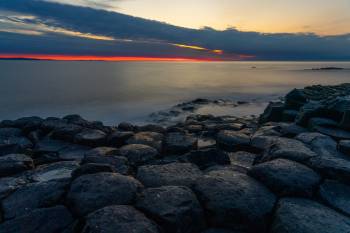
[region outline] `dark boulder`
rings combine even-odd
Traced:
[[[63,206],[55,206],[57,207],[38,209],[33,211],[27,214],[0,224],[0,232],[3,233],[53,233],[60,232],[63,230],[73,222],[72,214]]]
[[[123,122],[118,125],[118,129],[122,131],[134,131],[135,129],[135,125],[134,127],[131,123],[125,122]]]
[[[127,205],[133,203],[136,197],[136,194],[142,186],[138,181],[131,177],[113,173],[98,173],[96,174],[85,175],[79,177],[72,182],[67,198],[68,201],[76,214],[82,216],[109,205]]]
[[[76,135],[74,139],[76,143],[88,146],[95,147],[102,146],[107,143],[106,142],[107,134],[104,132],[100,130],[92,129],[86,129]]]
[[[344,141],[340,141],[338,145],[338,147],[339,151],[345,154],[350,156],[350,140],[342,140]]]
[[[194,193],[188,187],[172,186],[164,186],[157,188],[150,188],[143,191],[137,201],[136,207],[144,212],[159,224],[165,232],[172,233],[192,233],[199,232],[205,228],[205,220],[203,211]]]
[[[134,208],[130,206],[114,206],[109,206],[98,210],[90,214],[86,218],[86,223],[83,229],[82,233],[124,233],[159,233],[157,225],[150,220],[143,214]]]
[[[250,149],[250,137],[245,134],[236,131],[232,131],[224,130],[218,133],[216,140],[218,146],[228,150],[231,151],[247,150]]]
[[[88,151],[85,153],[85,157],[100,156],[109,156],[118,155],[119,150],[113,147],[99,147],[92,149]]]
[[[304,91],[301,89],[294,89],[286,95],[285,100],[285,106],[290,109],[292,109],[299,110],[308,100],[308,98]]]
[[[159,133],[153,132],[140,132],[135,134],[127,140],[127,144],[138,144],[151,146],[159,151],[161,150],[163,135]]]
[[[149,125],[145,125],[137,127],[137,131],[142,132],[150,132],[163,133],[165,132],[165,128],[159,125],[151,124],[147,124]]]
[[[306,104],[301,108],[299,113],[295,121],[298,125],[300,125],[304,127],[307,127],[310,119],[316,117],[321,117],[326,115],[326,113],[325,106],[319,102],[311,101]]]
[[[228,171],[213,171],[196,182],[194,189],[197,195],[208,215],[208,220],[211,226],[229,228],[235,230],[240,230],[250,232],[265,232],[268,226],[269,221],[269,217],[272,212],[276,198],[266,187],[247,175],[238,172]]]
[[[64,179],[70,179],[71,177],[72,172],[79,166],[79,163],[75,161],[65,161],[63,162],[59,162],[46,165],[43,165],[39,166],[34,170],[28,171],[25,175],[27,178],[35,182],[44,182],[53,180]]]
[[[129,173],[129,168],[128,159],[124,157],[120,156],[116,156],[110,155],[108,156],[85,156],[83,160],[82,159],[82,164],[94,163],[95,164],[106,164],[110,165],[114,167],[115,171],[121,174],[125,175]]]
[[[229,153],[228,155],[230,160],[230,164],[234,165],[235,166],[239,166],[248,169],[250,169],[253,165],[258,155],[243,151],[239,151],[237,152]]]
[[[0,128],[0,156],[8,154],[23,153],[32,148],[33,146],[32,142],[27,138],[23,136],[23,134],[21,130],[16,128]]]
[[[136,144],[132,144],[121,147],[119,151],[119,155],[127,158],[129,162],[129,164],[135,166],[139,166],[144,164],[154,159],[158,156],[158,151],[154,148],[146,145]]]
[[[42,118],[33,116],[34,117],[26,117],[20,118],[14,121],[13,122],[13,126],[17,128],[21,128],[25,133],[27,133],[31,131],[36,130],[40,127],[43,121],[43,119]]]
[[[336,181],[331,180],[327,180],[320,186],[319,195],[321,198],[325,203],[338,211],[350,216],[350,186],[341,183]]]
[[[51,134],[53,138],[68,141],[73,141],[76,134],[80,133],[83,129],[81,126],[73,124],[67,124],[65,125],[59,125],[58,127],[54,128]]]
[[[321,179],[320,176],[311,169],[301,164],[289,160],[281,159],[277,159],[272,161],[260,164],[253,167],[248,173],[251,176],[265,184],[269,188],[276,193],[281,196],[300,196],[311,197],[318,186]]]
[[[186,134],[180,133],[168,133],[164,138],[162,147],[165,154],[184,154],[192,150],[193,150],[197,149],[198,145],[198,141],[196,138]]]
[[[350,219],[344,216],[329,208],[311,200],[303,199],[286,198],[279,201],[270,233],[331,233],[350,232]]]
[[[285,109],[284,104],[280,102],[276,102],[274,103],[270,103],[263,113],[260,117],[259,121],[260,123],[273,122],[278,122],[282,121],[283,113]]]
[[[217,165],[226,165],[230,164],[230,159],[228,155],[222,151],[215,149],[201,149],[203,150],[199,150],[193,151],[187,154],[186,157],[188,161],[195,164],[201,169],[205,169],[212,166]]]
[[[116,172],[115,167],[109,164],[87,163],[85,164],[84,164],[79,167],[72,172],[72,178],[75,179],[83,175],[100,173],[103,172],[109,172],[111,173]]]
[[[29,170],[34,168],[34,164],[32,158],[26,155],[22,154],[8,154],[10,155],[0,156],[0,177],[8,176],[17,174],[26,170]]]
[[[127,131],[115,131],[108,136],[107,141],[107,145],[115,147],[120,147],[127,144],[127,140],[133,136],[134,134],[133,132]]]
[[[146,187],[175,186],[190,186],[194,184],[196,180],[202,176],[202,173],[197,166],[189,163],[169,163],[171,164],[159,165],[150,165],[142,166],[138,168],[137,179],[141,181]]]
[[[7,177],[5,178],[0,178],[0,199],[3,199],[9,195],[17,189],[25,185],[26,184],[26,180],[22,178],[14,177]]]

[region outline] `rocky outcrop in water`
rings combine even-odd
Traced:
[[[23,118],[13,121],[1,121],[0,126],[0,188],[1,214],[0,233],[105,233],[126,232],[147,233],[151,232],[178,233],[335,233],[350,232],[350,180],[349,105],[350,84],[331,87],[315,86],[293,91],[287,95],[284,102],[271,104],[259,120],[252,118],[239,118],[232,116],[190,115],[185,121],[166,127],[155,125],[136,126],[129,123],[122,123],[114,127],[105,126],[99,122],[90,122],[76,115],[59,118],[42,119],[38,117]]]

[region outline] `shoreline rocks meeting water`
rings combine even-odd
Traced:
[[[145,233],[167,232],[172,233],[350,233],[350,83],[336,86],[314,86],[293,90],[280,102],[270,103],[260,118],[227,116],[216,117],[211,115],[191,115],[184,121],[170,126],[150,125],[138,126],[124,122],[115,127],[105,126],[100,122],[88,121],[77,115],[55,118],[26,117],[16,120],[5,120],[0,123],[0,214],[1,218],[0,233]]]

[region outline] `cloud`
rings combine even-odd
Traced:
[[[350,60],[350,43],[349,39],[350,35],[334,36],[320,36],[313,34],[265,34],[254,32],[245,32],[239,31],[233,28],[222,31],[218,31],[207,27],[199,30],[179,27],[151,20],[144,19],[109,11],[85,7],[60,4],[53,2],[34,0],[6,0],[0,2],[0,9],[27,15],[34,16],[34,18],[21,19],[21,22],[44,25],[51,28],[58,28],[84,35],[94,35],[108,38],[123,39],[148,43],[141,43],[138,45],[139,53],[143,52],[141,44],[147,49],[151,44],[153,46],[161,44],[177,44],[201,47],[211,50],[223,50],[225,54],[238,54],[253,55],[256,59],[267,60]],[[98,47],[104,51],[105,42],[96,42],[91,49],[98,53]],[[74,47],[78,43],[71,42],[74,51],[83,46]],[[170,51],[164,48],[163,54]],[[182,52],[190,49],[182,48]],[[107,3],[110,1],[102,1],[102,3]],[[26,46],[31,46],[28,42]],[[66,44],[67,48],[70,44]],[[83,1],[87,3],[90,1]],[[48,42],[43,41],[44,44]]]

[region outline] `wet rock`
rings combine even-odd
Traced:
[[[69,180],[59,180],[55,181],[28,184],[18,189],[5,199],[2,202],[3,215],[5,219],[10,219],[15,218],[28,213],[35,209],[53,206],[58,204],[63,197],[65,191],[69,184]]]
[[[123,122],[118,125],[118,129],[122,131],[134,131],[135,129],[135,128],[131,123],[125,122]]]
[[[8,177],[4,178],[0,178],[0,199],[2,199],[6,197],[20,187],[26,184],[26,182],[24,179],[15,177]]]
[[[165,137],[163,143],[163,152],[167,154],[184,154],[192,150],[193,150],[197,149],[198,145],[198,140],[192,136],[181,133],[168,133]]]
[[[144,190],[137,201],[136,207],[144,212],[159,224],[165,232],[174,233],[184,232],[182,233],[199,232],[205,228],[205,220],[203,211],[194,193],[188,187],[172,186],[164,186],[157,188],[151,188]]]
[[[158,156],[158,151],[152,147],[146,145],[136,144],[130,144],[132,145],[127,145],[120,148],[119,153],[120,156],[126,157],[131,165],[135,166],[139,166],[144,164],[154,159]]]
[[[350,140],[342,140],[341,142],[340,140],[338,147],[339,151],[347,155],[350,155]]]
[[[298,125],[300,125],[304,127],[307,127],[310,119],[316,117],[320,117],[324,115],[325,115],[324,105],[321,104],[321,103],[313,101],[306,103],[301,109],[295,121]]]
[[[242,167],[248,169],[250,169],[253,165],[258,155],[243,151],[238,151],[240,152],[229,153],[230,163],[233,165]]]
[[[207,212],[208,216],[208,220],[211,225],[217,227],[222,227],[237,230],[241,230],[249,232],[264,232],[267,228],[270,214],[272,211],[275,201],[275,196],[263,185],[246,175],[241,173],[229,171],[214,171],[200,179],[198,179],[194,187],[196,193],[203,206]]]
[[[148,165],[139,167],[137,174],[137,179],[141,181],[146,187],[174,186],[186,186],[190,187],[196,180],[202,176],[202,172],[195,165],[188,163],[169,163],[171,164],[159,165]]]
[[[106,137],[107,137],[106,133],[100,130],[88,129],[86,129],[79,133],[80,134],[75,135],[75,139],[74,139],[76,143],[88,146],[94,147],[103,146],[106,142]]]
[[[82,232],[85,233],[116,233],[114,232],[123,233],[158,233],[158,227],[151,221],[145,217],[145,215],[138,211],[134,208],[130,206],[109,206],[102,209],[96,211],[86,217],[86,223],[84,228]]]
[[[341,158],[335,157],[318,156],[313,158],[308,162],[309,166],[320,173],[324,176],[328,178],[344,181],[349,183],[350,179],[350,160],[346,160]]]
[[[27,214],[6,222],[0,224],[0,232],[5,233],[47,233],[60,232],[66,228],[70,224],[73,222],[72,216],[68,210],[63,206],[56,206],[56,207],[40,209],[35,210]]]
[[[89,163],[85,163],[87,164],[84,164],[79,167],[72,172],[72,178],[75,179],[83,175],[100,173],[103,172],[109,172],[111,173],[116,172],[114,166],[107,164]]]
[[[331,180],[327,180],[320,186],[319,195],[324,202],[336,210],[350,216],[350,186],[341,183],[336,181]]]
[[[225,153],[219,150],[215,149],[201,149],[203,150],[199,150],[193,151],[186,155],[187,160],[192,163],[197,165],[200,169],[205,169],[212,166],[217,165],[226,165],[230,164],[230,160],[229,156]]]
[[[151,146],[159,151],[161,150],[161,148],[163,136],[162,134],[154,132],[139,132],[141,133],[137,133],[131,137],[127,140],[127,144],[138,144]]]
[[[107,156],[118,155],[119,150],[113,147],[99,147],[92,149],[86,152],[85,155],[86,157],[99,156]]]
[[[107,140],[107,144],[111,146],[119,148],[120,147],[127,144],[127,140],[133,136],[134,134],[133,132],[127,131],[117,131],[108,136]]]
[[[308,98],[304,91],[301,89],[294,89],[286,95],[285,100],[285,106],[288,108],[298,110],[307,102]]]
[[[60,125],[54,129],[53,128],[52,135],[53,138],[68,141],[73,141],[76,134],[80,133],[83,129],[81,126],[73,124],[68,124],[64,125]]]
[[[140,126],[136,129],[140,132],[150,132],[163,133],[165,132],[165,128],[161,127],[163,126],[152,124],[147,124],[149,125]]]
[[[272,161],[260,164],[253,167],[248,173],[251,176],[265,184],[269,188],[276,193],[281,196],[300,196],[311,197],[321,180],[320,176],[311,169],[301,164],[289,160],[281,159],[277,159]]]
[[[236,151],[249,149],[250,145],[250,137],[242,133],[234,131],[229,131],[225,130],[219,132],[216,139],[217,143],[218,146],[231,151]]]
[[[263,113],[260,117],[259,121],[260,123],[273,122],[279,122],[281,121],[283,116],[283,112],[285,109],[284,104],[280,102],[275,102],[277,103],[270,103]]]
[[[96,173],[98,174],[93,174],[81,176],[72,182],[67,198],[68,201],[71,205],[75,213],[82,216],[109,205],[128,205],[135,201],[137,191],[143,186],[138,181],[131,177],[113,173]]]
[[[64,162],[60,162],[54,163],[47,165],[43,165],[36,168],[36,169],[29,172],[26,175],[29,179],[35,182],[43,182],[60,179],[67,179],[71,178],[71,175],[74,169],[75,170],[79,165],[79,163],[74,161],[70,162],[71,161],[66,161]]]
[[[316,202],[311,201],[306,199],[299,199],[287,198],[279,201],[270,233],[285,233],[289,232],[298,233],[319,233],[342,232],[350,232],[350,219]]]
[[[0,177],[8,176],[16,174],[22,172],[26,170],[33,169],[34,167],[33,161],[32,158],[23,154],[9,154],[11,155],[0,156]]]

